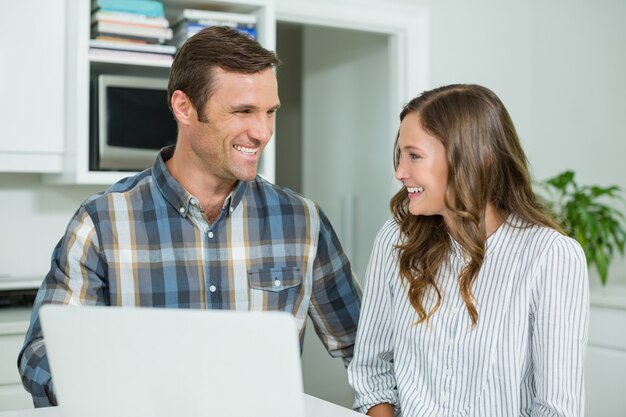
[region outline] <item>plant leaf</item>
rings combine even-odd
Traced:
[[[602,284],[607,284],[609,266],[616,252],[624,256],[626,249],[626,216],[623,210],[616,209],[616,203],[626,203],[623,189],[617,185],[613,185],[605,187],[597,185],[587,185],[581,186],[576,183],[574,171],[567,170],[538,184],[546,195],[543,199],[545,207],[550,210],[563,229],[567,233],[580,243],[585,253],[589,267],[595,266],[599,273]]]

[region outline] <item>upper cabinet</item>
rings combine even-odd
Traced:
[[[61,172],[64,146],[65,49],[65,0],[34,0],[26,2],[14,1],[0,1],[0,38],[4,41],[0,51],[0,89],[2,96],[0,103],[0,172]]]
[[[55,107],[55,116],[61,125],[65,124],[64,140],[59,145],[63,152],[62,169],[44,176],[47,183],[74,184],[110,184],[134,173],[129,171],[95,170],[90,168],[90,136],[96,125],[91,109],[96,101],[96,83],[100,75],[147,77],[167,79],[169,72],[169,62],[142,59],[136,55],[126,57],[90,53],[91,21],[91,2],[86,0],[67,0],[64,12],[48,13],[46,18],[66,22],[65,33],[60,36],[66,45],[57,47],[48,46],[48,34],[41,30],[35,30],[42,39],[37,39],[33,34],[31,43],[51,56],[43,59],[31,57],[27,70],[32,71],[32,77],[21,74],[22,79],[33,78],[41,80],[41,85],[47,87],[50,82],[41,78],[41,74],[48,71],[49,63],[54,57],[58,62],[53,63],[65,69],[65,75],[60,74],[58,78],[67,80],[65,86],[58,81],[50,83],[58,90],[42,92],[48,100],[65,96],[65,101]],[[256,15],[256,27],[258,40],[268,49],[275,50],[275,14],[273,0],[164,0],[165,14],[173,26],[175,18],[185,8]],[[14,113],[21,116],[24,123],[38,125],[41,114],[49,111],[50,103],[43,108],[35,91],[23,94],[24,104],[12,109]],[[259,174],[272,181],[274,177],[274,144],[265,148]],[[20,19],[15,19],[14,5],[21,2],[7,2],[11,7],[5,5],[1,8],[10,9],[14,21],[13,32],[7,38],[19,38],[16,33],[26,32]],[[27,2],[28,6],[17,6],[24,9],[22,16],[27,16],[26,8],[32,9],[32,2]],[[28,132],[41,140],[41,133]],[[20,86],[15,86],[15,95],[19,95]],[[50,0],[40,0],[41,5],[47,4]],[[62,0],[56,0],[49,3],[66,3]],[[54,6],[47,6],[46,9],[54,10]],[[7,13],[0,13],[5,20]],[[17,131],[11,135],[16,136]]]

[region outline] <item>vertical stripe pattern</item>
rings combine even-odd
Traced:
[[[486,259],[472,288],[478,312],[478,324],[474,329],[459,291],[458,277],[465,264],[459,245],[455,242],[448,258],[436,277],[442,296],[442,305],[428,323],[415,324],[419,317],[407,299],[407,285],[400,280],[395,245],[400,241],[399,228],[393,221],[388,221],[379,232],[367,272],[363,309],[353,361],[349,368],[349,380],[356,393],[355,407],[364,412],[378,403],[393,403],[403,417],[557,416],[584,416],[584,396],[583,373],[588,321],[588,281],[585,257],[579,243],[550,229],[529,224],[512,214],[503,225],[488,239]],[[428,311],[435,304],[432,292],[424,303]]]

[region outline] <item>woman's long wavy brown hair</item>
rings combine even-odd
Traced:
[[[472,291],[472,286],[484,262],[486,246],[485,213],[488,202],[502,212],[515,214],[528,222],[560,230],[533,191],[528,162],[510,116],[500,99],[490,90],[482,86],[457,84],[426,91],[406,104],[400,115],[401,122],[408,113],[418,112],[423,130],[439,139],[446,149],[448,168],[448,174],[445,204],[452,214],[456,239],[460,245],[467,263],[459,277],[460,293],[474,327],[479,319]],[[441,305],[441,293],[437,285],[436,275],[451,251],[450,237],[442,216],[416,216],[409,213],[407,191],[404,187],[390,199],[391,210],[403,236],[402,244],[398,244],[400,275],[409,285],[408,292],[409,300],[419,316],[418,323],[427,321]],[[436,302],[429,312],[425,310],[424,300],[431,290]],[[400,152],[397,137],[394,149],[394,168],[398,167]]]

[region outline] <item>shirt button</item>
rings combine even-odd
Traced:
[[[441,397],[441,400],[443,404],[448,403],[449,399],[449,395],[448,393],[444,393]]]
[[[454,346],[455,344],[454,340],[452,339],[448,339],[446,343],[449,346]]]
[[[211,231],[208,232],[208,237],[211,238],[215,237],[214,236],[214,233]]]
[[[186,210],[185,207],[180,207],[179,210],[180,213],[185,213]]]
[[[278,279],[277,278],[274,282],[274,286],[279,287],[281,285],[281,281]]]
[[[234,208],[232,207],[229,208],[230,213],[232,213],[234,210]]]
[[[460,308],[456,307],[458,308],[453,308],[452,310],[452,314],[456,315],[457,314],[460,312]]]
[[[445,372],[445,375],[450,376],[452,376],[453,373],[451,369],[447,369]]]
[[[198,201],[194,198],[193,197],[190,201],[191,204],[194,205],[198,205]]]
[[[217,290],[217,289],[215,285],[211,285],[209,288],[209,291],[213,293]]]

